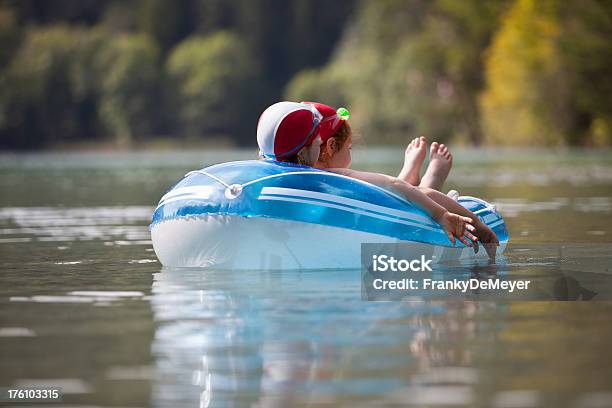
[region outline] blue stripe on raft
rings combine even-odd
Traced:
[[[423,228],[438,233],[439,229],[422,224],[415,221],[411,221],[401,218],[361,209],[353,208],[336,203],[325,201],[309,199],[299,198],[291,196],[282,196],[278,195],[272,196],[262,196],[258,199],[277,201],[317,205],[321,207],[336,209],[349,212],[355,214],[368,216],[374,218],[380,219],[411,226],[419,228]]]
[[[263,187],[260,197],[265,196],[296,197],[304,199],[314,200],[318,202],[332,203],[354,209],[358,209],[387,216],[393,216],[400,219],[406,219],[428,225],[433,226],[437,225],[432,219],[420,216],[412,212],[402,211],[366,202],[328,194],[304,190],[268,187]]]

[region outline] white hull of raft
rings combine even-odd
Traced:
[[[412,259],[418,259],[423,255],[434,262],[454,262],[478,258],[487,259],[486,253],[483,248],[475,255],[473,249],[461,246],[454,247],[442,246],[400,240],[382,235],[310,223],[266,218],[256,218],[222,215],[202,215],[202,216],[183,218],[160,222],[152,227],[151,234],[156,254],[162,264],[175,267],[212,267],[220,269],[245,270],[296,270],[319,269],[359,269],[361,265],[361,243],[389,243],[410,242],[413,249]],[[498,249],[498,253],[503,253],[505,242]]]

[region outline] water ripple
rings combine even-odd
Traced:
[[[0,243],[9,243],[30,242],[34,240],[41,242],[82,241],[98,239],[108,241],[113,245],[145,245],[150,244],[150,235],[147,227],[153,208],[148,206],[117,206],[115,207],[79,207],[69,208],[47,207],[12,207],[0,208]]]

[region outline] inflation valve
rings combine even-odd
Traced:
[[[244,187],[240,184],[234,184],[226,188],[225,193],[225,197],[229,199],[234,199],[241,195],[243,188]]]

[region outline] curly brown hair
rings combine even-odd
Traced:
[[[336,148],[334,153],[342,149],[349,137],[352,133],[352,129],[347,121],[343,121],[340,127],[330,138],[333,138],[336,142]],[[326,150],[322,149],[319,158],[320,161],[325,162],[332,158],[327,154]]]
[[[339,151],[352,133],[351,128],[347,121],[343,121],[341,125],[338,129],[330,138],[333,138],[336,142],[336,151]],[[311,166],[315,164],[305,162],[299,152],[289,157],[280,159],[278,161],[288,162],[301,165],[307,165]],[[319,160],[324,162],[330,159],[325,151],[322,149],[319,156]]]

